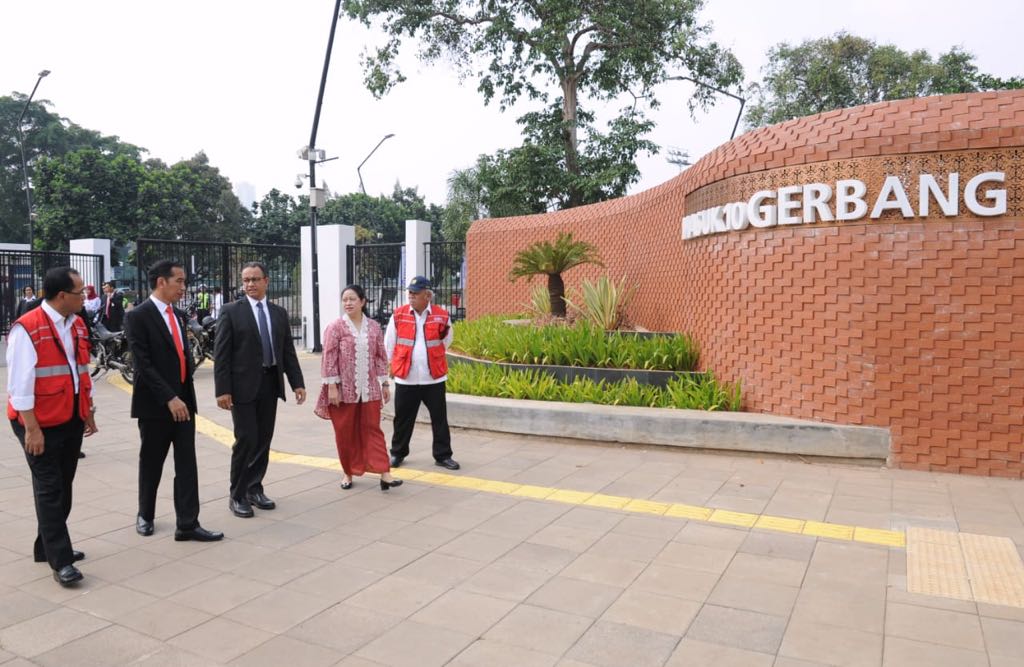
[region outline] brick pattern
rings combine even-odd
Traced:
[[[703,344],[702,365],[724,379],[742,381],[748,410],[840,423],[888,426],[893,436],[892,462],[902,467],[1022,478],[1024,471],[1024,226],[1018,217],[894,223],[888,220],[831,227],[789,227],[720,235],[682,242],[680,230],[687,195],[701,187],[736,176],[804,164],[946,151],[1011,152],[1007,179],[1020,183],[1024,177],[1024,90],[889,102],[826,113],[751,132],[717,149],[678,177],[639,195],[547,215],[480,221],[469,230],[467,300],[468,315],[516,311],[527,300],[528,283],[509,284],[507,274],[516,250],[566,230],[599,246],[607,268],[581,267],[566,274],[568,286],[598,275],[627,276],[640,287],[629,316],[650,329],[689,331]]]

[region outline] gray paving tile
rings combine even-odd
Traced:
[[[800,589],[794,586],[789,586],[769,581],[752,580],[741,576],[732,575],[727,572],[716,584],[707,601],[714,605],[759,612],[776,616],[788,617],[792,610]]]
[[[126,612],[113,619],[119,624],[161,640],[166,640],[211,619],[211,615],[193,608],[167,600],[159,600],[152,604]]]
[[[286,632],[285,635],[303,642],[314,644],[333,649],[342,654],[352,653],[400,623],[402,618],[342,603],[334,606]]]
[[[0,630],[0,644],[5,650],[23,657],[32,658],[74,640],[96,632],[109,625],[109,622],[84,613],[65,608],[58,608],[50,612],[34,617]]]
[[[567,657],[600,667],[618,667],[628,664],[634,667],[654,667],[663,665],[675,648],[678,641],[677,637],[651,631],[643,628],[604,621],[597,621],[579,640],[568,653]]]
[[[551,667],[558,660],[555,656],[490,640],[480,639],[473,643],[447,664],[453,667],[478,667],[483,664],[492,667]]]
[[[775,660],[775,655],[754,652],[728,646],[700,641],[684,637],[666,664],[666,667],[688,667],[702,665],[721,667],[772,667]]]
[[[889,635],[971,650],[984,651],[985,647],[981,624],[978,617],[974,615],[889,602],[886,606],[885,623],[885,634]]]
[[[272,637],[272,633],[254,628],[223,618],[214,618],[170,639],[169,643],[178,648],[196,653],[208,659],[220,662],[228,662],[260,645]]]
[[[179,591],[168,597],[169,600],[188,607],[201,610],[212,615],[219,615],[254,598],[264,594],[273,589],[272,585],[231,574],[221,574],[217,576]]]
[[[492,564],[482,569],[457,587],[462,590],[519,602],[524,600],[547,581],[551,576],[541,572],[524,570],[498,564]]]
[[[882,635],[848,628],[840,628],[811,621],[793,619],[787,627],[778,654],[781,656],[841,667],[875,667],[881,664],[883,647]]]
[[[627,590],[601,615],[601,620],[639,627],[669,635],[681,636],[685,634],[688,627],[699,611],[702,603],[640,590]]]
[[[228,665],[236,665],[240,667],[278,667],[282,665],[300,665],[304,667],[328,667],[337,664],[344,655],[328,648],[300,641],[284,635],[280,635],[272,638],[241,656],[231,661]]]
[[[489,629],[516,607],[516,603],[488,596],[451,589],[412,615],[411,619],[421,624],[442,627],[480,637]]]
[[[121,626],[111,625],[83,637],[71,641],[33,658],[33,662],[46,667],[65,667],[70,664],[79,667],[106,667],[133,663],[138,659],[158,651],[163,647],[162,643],[157,640]]]
[[[1024,661],[1024,623],[1015,621],[993,618],[981,617],[981,623],[988,652],[993,656],[999,656]]]
[[[485,639],[560,656],[564,654],[583,634],[593,623],[592,619],[577,615],[524,604],[517,606],[483,635]]]
[[[721,576],[716,573],[677,567],[652,564],[643,571],[632,584],[631,588],[698,601],[704,601],[709,596]]]
[[[414,613],[434,600],[446,591],[446,587],[414,581],[396,576],[390,576],[380,580],[348,598],[346,604],[364,608],[404,618]]]
[[[439,627],[426,625],[406,620],[378,637],[357,651],[357,656],[397,667],[427,667],[444,665],[477,639],[470,635]]]
[[[623,589],[598,583],[564,577],[556,576],[544,584],[525,601],[529,604],[589,617],[597,618],[622,594]]]
[[[315,615],[334,604],[327,599],[282,588],[277,588],[237,606],[220,616],[246,626],[274,633],[281,633]]]
[[[736,609],[705,604],[687,632],[688,638],[757,652],[775,654],[780,644],[786,627],[786,618],[746,610]]]
[[[973,651],[942,645],[896,637],[886,636],[884,644],[884,652],[883,667],[986,667],[990,664],[987,655],[983,652]]]
[[[645,568],[646,564],[638,561],[615,557],[595,555],[586,553],[579,556],[559,573],[562,576],[624,588],[630,585]]]

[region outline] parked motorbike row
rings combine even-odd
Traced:
[[[134,364],[124,331],[111,332],[101,323],[98,312],[90,326],[90,338],[92,345],[93,361],[92,378],[113,370],[119,372],[124,380],[130,384],[134,383]],[[198,321],[195,305],[191,304],[185,308],[189,317],[186,332],[195,368],[200,367],[207,358],[213,360],[216,320],[210,316],[203,318],[202,323]]]

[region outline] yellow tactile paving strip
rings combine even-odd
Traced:
[[[1024,566],[1013,542],[1009,538],[910,527],[907,531],[907,587],[910,592],[964,600],[1024,608]]]
[[[433,485],[627,512],[686,519],[711,523],[901,548],[907,547],[908,591],[928,595],[1019,607],[1024,608],[1024,567],[1012,541],[1005,538],[910,527],[907,532],[748,513],[677,503],[662,502],[574,490],[512,483],[463,475],[422,471],[404,467],[392,471],[396,477]],[[272,461],[340,471],[338,459],[271,451]],[[196,415],[196,431],[230,447],[234,440],[232,431],[204,417]],[[130,393],[131,387],[119,377],[112,377],[109,382]]]

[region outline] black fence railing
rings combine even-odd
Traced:
[[[360,244],[347,247],[347,283],[360,285],[364,288],[367,298],[367,308],[370,316],[383,326],[387,324],[395,308],[403,302],[403,283],[404,243],[381,243],[379,244]]]
[[[434,289],[433,303],[439,304],[449,312],[451,319],[456,320],[465,319],[464,285],[465,275],[465,242],[424,242],[425,260]]]
[[[288,310],[293,338],[302,338],[302,316],[300,254],[300,246],[247,244],[140,239],[136,245],[138,300],[148,298],[149,288],[146,272],[149,266],[159,259],[173,259],[183,263],[188,279],[187,293],[179,306],[200,305],[199,295],[205,290],[212,298],[218,288],[221,292],[225,304],[244,296],[241,285],[242,266],[251,261],[260,261],[268,267],[270,281],[267,298]]]
[[[101,286],[104,280],[104,258],[100,255],[84,254],[56,251],[0,250],[0,334],[5,334],[9,331],[11,323],[15,320],[18,303],[26,286],[31,286],[38,296],[42,287],[43,276],[51,267],[70,266],[79,272],[85,284],[94,286],[97,293],[101,293]]]

